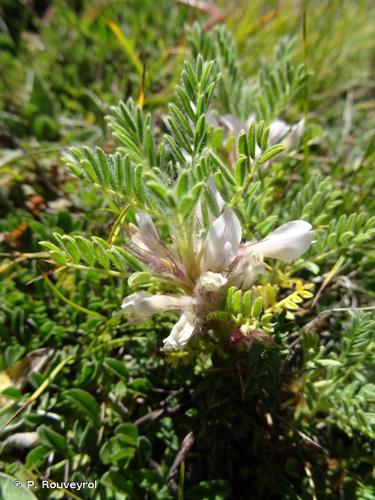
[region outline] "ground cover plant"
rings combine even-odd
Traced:
[[[131,1],[118,2],[5,2],[0,11],[0,145],[0,248],[1,254],[0,353],[1,498],[141,498],[264,499],[375,498],[373,445],[375,436],[374,323],[374,140],[372,2],[238,2],[233,10],[224,2],[163,2]]]

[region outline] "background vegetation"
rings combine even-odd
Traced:
[[[374,44],[375,5],[370,1],[273,1],[195,2],[152,0],[22,2],[4,0],[0,7],[0,295],[0,414],[1,436],[0,485],[2,498],[193,498],[375,499],[373,442],[375,435],[374,248]],[[160,352],[161,339],[168,334],[174,317],[167,314],[140,326],[129,325],[122,317],[114,316],[129,288],[126,274],[109,272],[105,264],[87,269],[72,266],[68,256],[55,266],[38,242],[54,240],[53,234],[107,238],[120,210],[101,190],[74,177],[61,158],[69,147],[100,146],[105,153],[133,150],[110,133],[105,116],[112,114],[111,107],[131,97],[151,116],[157,142],[168,130],[166,117],[186,59],[194,66],[198,53],[206,60],[214,60],[221,75],[210,108],[216,118],[230,113],[244,122],[252,112],[268,124],[280,117],[293,124],[305,118],[305,133],[298,148],[270,163],[248,201],[244,228],[248,237],[262,236],[282,222],[303,217],[314,225],[316,242],[303,263],[277,268],[314,284],[314,297],[304,303],[293,321],[280,314],[272,347],[255,343],[248,352],[228,348],[227,354],[209,353],[179,363]],[[13,480],[41,479],[57,480],[98,481],[96,490],[64,491],[13,489]],[[223,163],[231,164],[236,140],[216,125],[209,132],[208,144]],[[287,91],[279,86],[284,70],[290,79]]]

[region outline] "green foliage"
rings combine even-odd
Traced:
[[[128,0],[124,3],[53,1],[45,11],[40,2],[1,5],[0,62],[0,225],[0,424],[1,428],[0,498],[53,498],[74,493],[85,498],[176,498],[242,498],[244,490],[248,498],[373,498],[374,383],[374,253],[373,148],[371,102],[372,5],[367,2],[307,2],[300,13],[292,0],[283,0],[277,10],[265,2],[241,0],[233,11],[206,4],[209,13],[181,3]],[[160,281],[151,268],[130,252],[136,212],[142,209],[152,217],[162,241],[171,247],[187,233],[204,238],[211,221],[220,215],[221,201],[211,189],[214,181],[223,200],[234,209],[242,224],[243,241],[259,240],[282,223],[303,218],[313,225],[315,242],[304,260],[291,263],[266,259],[264,273],[248,291],[228,287],[221,304],[207,315],[207,333],[197,332],[191,351],[161,354],[160,345],[178,319],[174,313],[162,314],[143,324],[132,324],[119,313],[123,299],[135,291],[164,294],[183,293],[187,283]],[[269,129],[276,118],[294,124],[305,117],[305,133],[293,150],[269,142]],[[54,481],[98,481],[96,490],[66,491],[14,488],[13,481],[37,480],[43,475]],[[191,431],[195,441],[176,469],[175,460]],[[108,123],[115,142],[106,133],[104,115],[112,108]],[[183,38],[183,24],[198,19]],[[305,40],[301,36],[301,21],[305,16]],[[185,249],[197,243],[186,237]],[[72,174],[60,163],[61,153]],[[194,226],[199,212],[202,225]]]
[[[303,65],[293,65],[291,62],[291,55],[294,42],[287,39],[282,39],[275,49],[274,55],[269,64],[261,67],[257,76],[256,87],[254,98],[255,102],[251,106],[256,115],[262,119],[267,120],[279,116],[282,111],[287,108],[288,104],[300,94],[307,84],[307,75]]]
[[[146,166],[150,168],[156,166],[155,161],[155,154],[151,124],[151,116],[149,113],[145,116],[140,108],[130,99],[126,106],[123,102],[117,107],[113,108],[113,116],[108,117],[108,122],[113,134],[122,146],[118,148],[118,151],[129,157],[132,162]]]
[[[185,63],[181,76],[181,83],[176,87],[177,100],[176,104],[170,104],[169,109],[170,115],[167,122],[172,132],[164,136],[176,161],[183,165],[186,161],[182,152],[183,151],[194,160],[196,156],[200,154],[206,145],[207,141],[207,134],[205,120],[205,116],[212,98],[213,93],[219,77],[215,69],[213,61],[204,62],[201,56],[198,55],[194,69],[189,62]]]
[[[322,255],[325,252],[329,251],[337,253],[342,252],[352,252],[359,247],[364,250],[375,234],[375,217],[370,217],[363,212],[361,213],[353,213],[348,216],[344,214],[336,221],[331,221],[328,226],[320,237],[314,250]]]
[[[242,87],[241,77],[236,56],[237,51],[233,37],[229,31],[223,26],[216,26],[207,34],[200,24],[194,24],[188,32],[189,43],[191,44],[193,56],[197,57],[200,53],[206,60],[215,59],[221,73],[221,78],[219,82],[219,101],[223,107],[222,110],[228,113],[232,113],[238,116],[240,115],[240,103]]]
[[[305,333],[303,337],[303,347],[305,363],[308,370],[304,377],[306,403],[309,409],[307,414],[322,412],[327,413],[329,419],[351,436],[357,431],[371,439],[375,439],[375,421],[374,416],[375,386],[372,382],[374,375],[375,349],[375,319],[373,314],[360,314],[353,317],[345,332],[336,351],[331,353],[325,352],[324,348],[320,348],[317,334]]]
[[[95,152],[86,147],[81,151],[75,148],[71,150],[73,156],[66,156],[67,163],[75,174],[90,182],[103,191],[113,196],[122,202],[131,200],[131,196],[137,196],[140,203],[144,198],[144,187],[142,183],[143,169],[141,164],[135,166],[132,164],[129,156],[123,156],[118,153],[110,155],[106,155],[101,148],[97,148]]]
[[[118,276],[122,273],[126,274],[129,264],[133,269],[142,270],[142,265],[138,260],[128,252],[119,246],[111,245],[104,240],[98,237],[92,237],[90,240],[81,236],[77,236],[61,235],[55,232],[54,236],[58,243],[58,246],[50,242],[43,241],[39,243],[49,250],[51,258],[59,265],[75,267],[88,270],[101,269],[107,270],[110,274]],[[83,265],[78,266],[81,262]]]
[[[204,58],[215,59],[222,75],[219,85],[219,92],[220,112],[229,113],[246,120],[253,112],[259,120],[264,119],[267,123],[272,119],[279,116],[287,107],[290,102],[298,96],[307,84],[307,75],[303,65],[292,65],[292,59],[295,42],[287,37],[282,38],[274,50],[273,56],[269,62],[261,66],[256,76],[247,80],[241,73],[236,55],[237,51],[233,37],[225,27],[217,26],[207,34],[200,25],[196,24],[189,31],[189,41],[192,47],[193,55],[203,54]]]
[[[316,227],[327,223],[334,214],[336,209],[342,202],[340,190],[336,188],[331,179],[327,178],[322,178],[313,176],[302,189],[300,187],[293,197],[291,195],[290,208],[290,217],[295,219],[300,218],[310,221]]]

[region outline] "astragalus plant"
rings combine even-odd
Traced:
[[[57,244],[43,243],[51,252],[51,257],[61,264],[91,268],[97,263],[109,271],[127,276],[130,289],[135,291],[124,298],[122,310],[129,323],[142,323],[158,313],[176,312],[180,317],[163,343],[163,350],[171,356],[201,352],[202,347],[217,350],[219,340],[223,352],[234,331],[241,332],[241,344],[270,339],[279,314],[285,311],[291,320],[305,298],[310,298],[312,285],[291,277],[287,268],[275,269],[276,260],[284,262],[298,261],[311,246],[313,235],[311,223],[303,220],[284,221],[275,229],[277,221],[261,220],[249,223],[247,215],[248,199],[252,198],[251,192],[255,185],[262,191],[262,176],[268,176],[267,166],[285,147],[279,144],[268,145],[270,128],[263,122],[252,122],[248,130],[240,135],[237,156],[233,164],[226,164],[215,152],[210,142],[213,132],[206,122],[206,115],[220,75],[214,62],[205,62],[199,56],[194,65],[185,64],[176,100],[169,108],[170,114],[165,120],[168,131],[160,140],[153,127],[150,115],[145,116],[141,109],[131,101],[116,108],[108,122],[121,145],[114,154],[106,154],[100,149],[72,149],[66,159],[73,172],[102,191],[119,211],[116,229],[108,241],[93,237],[56,235]]]
[[[309,148],[319,143],[321,131],[309,123],[309,115],[301,116],[308,75],[303,66],[295,67],[290,60],[292,45],[283,39],[270,64],[263,66],[254,78],[246,80],[241,77],[229,33],[219,27],[206,36],[198,28],[190,34],[196,56],[193,62],[185,62],[174,99],[169,105],[167,114],[147,113],[131,99],[115,108],[107,121],[118,145],[112,153],[98,148],[71,148],[64,158],[74,174],[98,192],[113,221],[106,236],[55,233],[55,241],[41,242],[58,269],[76,269],[84,279],[93,272],[107,277],[125,293],[117,307],[108,312],[107,325],[119,328],[125,324],[126,334],[144,338],[158,331],[157,355],[172,374],[190,398],[170,410],[179,432],[187,434],[168,478],[175,482],[177,470],[181,470],[180,485],[185,481],[183,463],[187,459],[186,482],[193,485],[206,478],[239,480],[231,485],[233,496],[249,481],[255,481],[259,491],[278,492],[281,487],[289,499],[304,491],[315,492],[316,484],[333,495],[334,481],[321,486],[312,463],[315,459],[319,471],[328,467],[324,447],[315,435],[320,432],[328,442],[329,426],[353,436],[355,432],[373,439],[373,387],[366,374],[357,374],[360,363],[371,373],[372,319],[363,314],[346,325],[348,338],[320,346],[317,330],[329,315],[316,315],[316,303],[344,262],[349,268],[357,257],[366,266],[375,221],[363,211],[341,211],[345,194],[331,177],[310,167]],[[158,418],[152,412],[136,421],[141,423]],[[193,462],[185,457],[194,445]],[[179,421],[178,412],[185,408],[186,412]],[[329,415],[329,423],[322,420],[321,415]],[[145,367],[149,360],[136,360]],[[113,470],[121,472],[117,462]]]

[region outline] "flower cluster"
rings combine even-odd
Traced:
[[[199,206],[194,217],[194,231],[189,238],[180,238],[176,235],[172,235],[172,242],[169,246],[161,237],[150,215],[140,211],[136,215],[136,224],[130,224],[131,251],[146,264],[153,274],[181,291],[178,295],[166,294],[154,294],[144,291],[134,293],[124,299],[122,306],[123,311],[129,314],[128,321],[135,323],[144,322],[157,313],[174,312],[181,315],[170,334],[164,341],[164,351],[175,351],[183,349],[194,335],[202,332],[208,313],[219,308],[228,289],[234,286],[242,290],[247,290],[255,283],[257,276],[265,270],[264,258],[290,260],[299,258],[310,247],[312,240],[311,226],[307,221],[297,220],[284,224],[272,232],[264,240],[249,242],[242,242],[242,229],[241,224],[234,210],[225,205],[214,184],[211,181],[211,189],[216,197],[222,213],[216,218],[211,217],[211,222],[207,231],[202,227]]]

